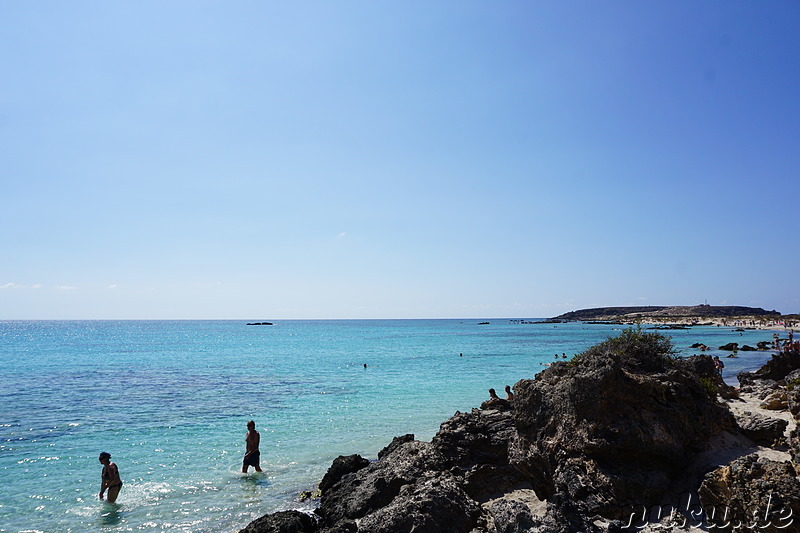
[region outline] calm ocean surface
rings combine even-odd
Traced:
[[[447,417],[480,405],[491,386],[501,392],[504,386],[535,375],[558,353],[570,356],[617,333],[618,326],[573,324],[520,324],[504,319],[478,320],[434,320],[276,321],[274,326],[248,326],[242,321],[0,321],[0,531],[84,532],[155,531],[235,532],[266,512],[308,506],[296,499],[299,491],[313,489],[337,455],[357,453],[372,459],[394,436],[409,433],[428,441]],[[733,332],[730,328],[702,327],[666,332],[685,356],[696,352],[688,347],[697,341],[716,347],[731,342],[753,345],[772,338],[772,331]],[[125,483],[116,506],[99,501],[100,451],[110,451]],[[260,432],[263,474],[240,474],[247,420],[254,419]],[[726,359],[726,376],[760,367],[772,352],[741,352],[737,359]]]

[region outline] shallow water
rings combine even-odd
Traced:
[[[495,318],[483,325],[474,320],[278,321],[272,326],[248,326],[242,321],[0,321],[0,466],[4,488],[0,495],[0,531],[236,531],[266,512],[308,506],[296,499],[300,491],[313,488],[337,455],[357,453],[372,459],[394,436],[409,433],[428,441],[447,417],[481,404],[491,386],[501,392],[504,386],[535,375],[559,353],[570,356],[618,333],[619,326],[575,324],[521,324]],[[717,347],[732,341],[752,345],[772,338],[772,332],[735,332],[728,328],[702,327],[668,332],[681,354],[690,355],[694,341]],[[110,451],[125,483],[116,505],[98,501],[101,451]],[[261,434],[262,474],[240,473],[247,420],[254,419]],[[741,352],[737,359],[724,359],[729,382],[738,371],[758,368],[771,354],[764,352]]]

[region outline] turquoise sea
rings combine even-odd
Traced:
[[[243,321],[0,321],[0,531],[28,532],[145,531],[235,532],[266,512],[314,505],[298,501],[299,491],[313,489],[337,455],[357,453],[372,459],[394,436],[409,433],[428,441],[447,417],[480,405],[490,387],[497,389],[535,375],[559,353],[570,356],[618,333],[619,326],[578,324],[528,324],[506,319],[402,320],[275,321],[273,326],[249,326]],[[772,331],[734,332],[730,328],[698,327],[667,332],[683,355],[692,355],[691,344],[699,341],[714,347],[731,342],[751,344],[772,339]],[[100,451],[110,451],[125,483],[115,506],[98,500],[101,467],[97,458]],[[247,420],[254,419],[260,432],[263,474],[240,474]],[[726,376],[760,367],[772,352],[741,352],[737,359],[726,359]]]

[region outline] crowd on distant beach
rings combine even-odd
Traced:
[[[688,326],[709,325],[721,327],[728,327],[743,328],[763,330],[773,330],[786,331],[800,328],[800,320],[786,317],[779,319],[748,316],[746,317],[733,317],[729,318],[719,317],[641,317],[638,321],[639,324],[664,325],[670,324]]]
[[[788,340],[782,341],[776,336],[775,340],[776,348],[780,351],[789,354],[796,354],[800,355],[800,341],[794,341],[794,332],[790,330],[788,336]]]

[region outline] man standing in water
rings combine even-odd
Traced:
[[[243,460],[242,473],[247,473],[250,466],[254,466],[257,472],[262,472],[259,464],[260,456],[259,448],[260,440],[260,434],[255,429],[255,422],[252,420],[247,423],[248,431],[246,435],[246,452]]]

